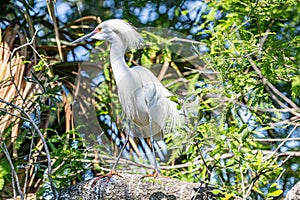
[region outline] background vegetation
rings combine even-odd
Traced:
[[[300,110],[299,106],[300,82],[299,66],[300,62],[300,4],[296,1],[252,1],[242,0],[202,1],[140,1],[98,0],[94,1],[1,1],[0,25],[1,29],[0,70],[0,137],[0,184],[1,198],[11,198],[17,195],[28,198],[44,197],[50,199],[53,191],[90,178],[94,175],[108,172],[122,143],[124,136],[122,117],[108,58],[108,49],[100,42],[91,41],[74,45],[69,44],[82,34],[91,31],[99,22],[113,18],[125,18],[138,28],[146,27],[165,28],[175,30],[186,36],[187,42],[176,43],[177,47],[183,45],[184,49],[181,53],[170,46],[163,46],[148,42],[146,48],[125,56],[129,65],[141,64],[149,67],[160,74],[162,67],[166,66],[171,74],[176,76],[163,75],[163,83],[178,96],[196,95],[200,98],[199,108],[201,112],[195,123],[183,131],[180,144],[177,140],[166,141],[170,148],[175,150],[170,162],[161,162],[162,174],[186,181],[204,183],[215,188],[214,193],[228,199],[234,196],[256,199],[282,198],[299,179],[299,142],[300,138],[299,125]],[[76,77],[81,64],[80,60],[100,62],[100,72],[104,72],[105,80],[95,91],[96,114],[102,128],[94,132],[99,135],[102,129],[108,139],[109,148],[104,150],[102,143],[89,147],[84,144],[80,132],[80,124],[74,124],[74,89],[79,87]],[[132,173],[141,173],[152,172],[147,157],[148,140],[132,138],[125,157],[133,162],[129,165],[121,161],[118,169],[124,172],[128,170]],[[152,32],[152,42],[163,35],[157,32]],[[168,38],[178,36],[173,32]],[[95,67],[92,63],[86,62],[88,66]]]

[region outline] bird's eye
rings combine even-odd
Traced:
[[[101,32],[102,28],[100,27],[96,28],[98,27],[96,27],[93,32],[96,33],[97,33]]]

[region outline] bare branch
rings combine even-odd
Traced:
[[[58,196],[57,194],[58,194],[53,183],[52,177],[52,173],[51,160],[50,153],[45,139],[43,135],[39,129],[35,122],[27,112],[18,106],[9,102],[6,101],[2,99],[0,99],[0,102],[3,103],[4,103],[20,111],[25,115],[32,125],[42,141],[43,144],[45,149],[48,163],[48,176],[52,192],[56,200]]]
[[[162,80],[164,76],[167,71],[167,70],[169,67],[169,61],[167,57],[164,62],[160,72],[157,78],[161,81]]]
[[[29,173],[29,167],[26,167],[25,170],[25,177],[23,189],[23,192],[26,193],[28,181]],[[29,162],[31,160],[32,152],[34,141],[35,132],[34,130],[32,136],[31,140],[30,149],[28,157]]]
[[[294,127],[287,136],[277,147],[267,159],[268,159],[274,156],[281,147],[287,140],[296,129],[298,126],[294,126]]]
[[[1,111],[12,116],[19,118],[25,121],[29,121],[29,120],[19,115],[17,115],[8,111],[4,109],[0,108],[0,112]]]
[[[105,178],[97,178],[87,181],[82,182],[70,187],[65,189],[60,192],[60,198],[65,199],[71,199],[75,200],[84,199],[122,199],[214,199],[217,197],[210,192],[215,188],[210,187],[206,187],[201,184],[197,183],[190,183],[168,178],[156,178],[155,180],[151,179],[142,179],[140,175],[126,174],[122,174],[122,177],[114,176],[109,179]]]
[[[23,48],[29,45],[32,45],[35,39],[36,35],[39,30],[40,29],[37,29],[34,34],[32,39],[28,42],[18,47],[14,48],[11,54],[11,58],[14,56],[15,52],[22,48]]]
[[[12,183],[14,187],[14,179],[16,180],[16,184],[17,186],[18,192],[20,195],[22,200],[24,199],[24,194],[21,189],[19,179],[14,167],[14,166],[9,153],[7,148],[6,147],[5,143],[2,141],[4,141],[2,137],[2,132],[0,132],[0,136],[1,142],[0,147],[4,153],[8,161],[13,175],[12,178],[12,180],[13,178]]]
[[[295,115],[300,116],[300,113],[297,113],[300,111],[300,108],[292,101],[283,94],[273,85],[263,76],[260,70],[256,65],[250,56],[247,57],[252,67],[256,72],[262,80],[264,85],[270,88],[272,91],[286,102],[292,106],[292,107],[298,111],[298,112],[291,112]],[[286,104],[280,103],[281,106],[285,108],[289,108],[288,107],[284,105]],[[274,99],[274,96],[273,97]]]
[[[300,138],[253,138],[253,141],[266,142],[272,142],[287,141],[300,141]]]
[[[52,19],[54,28],[55,36],[56,41],[59,54],[61,60],[63,60],[63,57],[61,45],[59,33],[57,20],[55,14],[54,10],[55,4],[55,2],[53,1],[47,1],[47,6],[50,17]]]

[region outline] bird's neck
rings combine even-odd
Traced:
[[[126,49],[126,47],[120,39],[120,41],[116,40],[112,43],[110,51],[110,60],[112,68],[117,85],[121,82],[123,76],[125,76],[130,70],[125,61],[124,56]]]

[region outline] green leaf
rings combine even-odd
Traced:
[[[5,183],[5,177],[8,178],[7,175],[10,174],[10,167],[7,161],[6,160],[2,160],[0,163],[0,192],[3,188]]]
[[[224,192],[221,190],[217,189],[213,189],[211,192],[215,195],[222,194]]]
[[[110,78],[110,69],[109,64],[105,64],[104,67],[104,71],[103,72],[105,77],[107,81],[108,81],[112,80]]]
[[[177,96],[173,95],[174,96],[169,96],[170,100],[178,104],[179,104],[179,100]]]
[[[261,151],[258,151],[256,158],[256,162],[258,165],[262,164],[263,159],[263,155]]]
[[[182,15],[187,15],[189,12],[189,10],[185,10],[181,11]]]
[[[281,190],[277,190],[275,191],[267,194],[269,195],[266,196],[271,197],[276,197],[282,194],[284,192]]]
[[[267,197],[275,197],[281,195],[283,191],[279,189],[277,189],[278,186],[276,182],[274,183],[270,186],[270,187],[268,191]]]
[[[2,190],[5,182],[3,176],[0,176],[0,192]]]
[[[294,76],[292,79],[292,85],[291,89],[293,98],[296,98],[300,96],[300,76]]]

